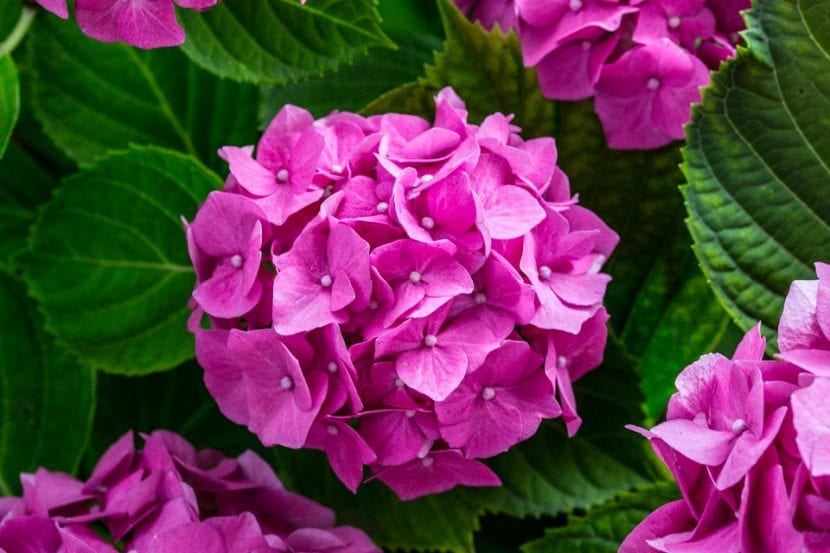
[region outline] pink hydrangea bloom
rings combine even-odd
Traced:
[[[823,329],[830,325],[830,311],[824,306],[830,282],[829,265],[816,265],[819,281],[795,281],[788,295],[779,328],[780,361],[762,360],[765,344],[757,326],[745,336],[731,360],[717,354],[706,355],[683,371],[676,380],[678,392],[671,398],[666,420],[648,431],[639,429],[677,480],[684,499],[666,505],[650,514],[627,538],[620,549],[621,553],[637,553],[661,551],[734,552],[794,551],[816,553],[830,552],[830,410],[827,400],[830,389],[829,343]]]
[[[286,490],[267,463],[249,450],[233,460],[212,449],[199,451],[181,437],[168,431],[157,431],[143,438],[146,446],[140,451],[135,449],[133,433],[126,433],[102,456],[89,479],[85,483],[64,474],[39,469],[36,473],[20,475],[25,493],[22,498],[4,499],[0,507],[0,550],[9,552],[64,553],[115,553],[119,551],[139,551],[149,553],[325,553],[381,553],[361,530],[350,527],[334,527],[334,514],[323,506]]]
[[[733,56],[745,25],[740,12],[751,7],[749,0],[454,0],[461,10],[488,28],[498,21],[515,29],[520,40],[525,67],[536,67],[542,94],[553,100],[580,100],[596,96],[595,107],[610,147],[616,149],[653,149],[683,138],[683,126],[690,121],[692,104],[700,100],[699,88],[709,83],[708,69],[716,69],[722,61]]]
[[[450,88],[437,94],[435,122],[401,113],[364,117],[338,112],[316,121],[303,109],[286,105],[269,126],[256,148],[223,147],[221,154],[231,167],[224,191],[212,193],[185,232],[197,276],[191,330],[196,333],[196,351],[209,390],[228,419],[247,426],[266,445],[324,450],[336,475],[353,491],[364,481],[364,466],[405,499],[442,491],[457,485],[498,485],[498,477],[477,459],[493,456],[532,436],[543,420],[562,416],[572,435],[580,425],[571,383],[601,363],[608,316],[601,304],[609,277],[600,271],[619,239],[596,215],[578,205],[564,174],[555,166],[556,148],[551,137],[523,141],[508,115],[492,114],[479,125],[469,124],[464,103]],[[211,329],[200,328],[204,315],[210,317]]]
[[[82,31],[90,37],[103,42],[123,42],[144,49],[182,45],[185,40],[185,35],[176,18],[175,7],[200,10],[205,10],[217,4],[220,0],[75,0],[75,17]],[[64,19],[69,18],[69,11],[66,0],[35,0],[44,8]]]

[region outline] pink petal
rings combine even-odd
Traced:
[[[397,359],[396,368],[399,377],[410,387],[437,401],[443,400],[461,383],[468,368],[468,359],[462,350],[450,342],[449,344],[430,347],[425,346],[402,353]]]
[[[690,459],[705,465],[714,466],[722,464],[727,458],[731,450],[732,444],[736,436],[734,432],[712,430],[701,426],[695,422],[688,420],[677,419],[664,422],[654,427],[651,432],[664,441],[671,447]]]
[[[545,218],[545,211],[540,205],[538,200],[527,191],[517,186],[499,186],[485,202],[485,223],[493,239],[509,239],[521,237],[528,232]]]
[[[830,476],[830,401],[830,378],[817,378],[811,385],[794,393],[791,398],[794,424],[796,429],[796,442],[801,455],[812,477]]]

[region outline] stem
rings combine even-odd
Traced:
[[[16,48],[23,38],[28,30],[37,13],[34,8],[27,6],[23,6],[20,16],[13,30],[8,36],[0,45],[0,58],[10,53]]]

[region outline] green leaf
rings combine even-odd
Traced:
[[[50,469],[71,472],[75,470],[88,440],[94,408],[95,384],[94,372],[76,361],[53,343],[52,339],[43,332],[40,319],[21,282],[4,272],[0,271],[0,349],[0,462],[0,495],[20,494],[19,473],[33,471],[40,466],[46,466]]]
[[[339,523],[353,525],[366,531],[376,543],[392,550],[473,552],[473,532],[478,529],[478,516],[483,509],[469,498],[465,490],[457,489],[443,494],[427,496],[411,501],[401,501],[382,483],[375,481],[362,485],[356,495],[349,492],[333,474],[324,454],[314,451],[293,451],[280,448],[274,450],[278,473],[288,486],[334,509],[337,514]]]
[[[395,47],[381,29],[375,0],[311,0],[304,5],[295,0],[234,0],[221,3],[208,11],[180,10],[179,16],[188,37],[183,49],[195,62],[220,76],[240,81],[282,84],[293,82],[330,70],[363,54],[372,46]]]
[[[702,104],[694,107],[692,124],[687,128],[688,146],[685,152],[685,170],[689,185],[684,188],[690,220],[689,225],[703,269],[717,295],[740,327],[746,330],[760,319],[768,336],[774,338],[784,298],[792,280],[815,278],[812,263],[830,260],[830,74],[830,30],[826,15],[830,9],[829,0],[757,0],[749,18],[749,50],[742,49],[736,58],[723,65],[704,94]],[[769,341],[769,350],[775,350],[775,340]]]
[[[84,474],[90,473],[95,464],[106,449],[128,430],[132,429],[135,433],[149,433],[161,428],[179,433],[198,448],[213,448],[227,455],[236,455],[247,449],[262,449],[256,437],[244,428],[231,422],[221,414],[215,402],[203,384],[203,370],[194,362],[187,362],[173,370],[139,377],[99,373],[96,409],[91,440],[85,456]]]
[[[521,548],[524,553],[617,553],[620,544],[634,528],[638,524],[650,513],[657,508],[669,502],[679,499],[679,492],[673,483],[659,483],[623,495],[590,511],[586,516],[572,516],[566,526],[548,530],[544,538],[528,543]]]
[[[406,34],[393,36],[399,49],[373,48],[368,55],[357,60],[351,65],[340,67],[337,72],[307,79],[297,83],[284,86],[274,86],[266,88],[260,117],[263,127],[267,125],[281,107],[289,103],[301,106],[309,110],[317,117],[322,117],[334,110],[347,111],[356,111],[383,93],[415,78],[422,73],[424,64],[433,58],[433,51],[441,47],[440,39],[430,36]]]
[[[20,108],[20,97],[18,73],[11,55],[7,55],[0,57],[0,157],[2,157],[5,151],[19,114]]]
[[[498,111],[515,114],[514,123],[522,127],[524,138],[551,135],[554,127],[554,104],[544,99],[539,89],[535,70],[523,68],[519,42],[514,32],[506,36],[497,28],[487,33],[479,24],[471,23],[450,0],[439,0],[438,4],[446,36],[443,52],[436,54],[434,63],[426,68],[426,76],[417,81],[417,85],[409,84],[382,97],[365,108],[364,112],[370,114],[397,111],[413,113],[416,106],[420,114],[430,118],[433,112],[432,97],[445,86],[452,86],[467,104],[471,122],[479,123],[485,116]]]
[[[0,268],[10,269],[14,258],[27,248],[27,241],[29,233],[29,227],[36,219],[38,207],[47,201],[55,184],[54,179],[42,168],[40,164],[15,143],[11,143],[5,155],[0,161],[0,175],[3,184],[0,188]]]
[[[67,179],[40,213],[31,235],[31,254],[26,262],[26,278],[33,293],[40,302],[47,326],[71,351],[96,368],[126,374],[139,374],[171,368],[193,356],[193,339],[186,330],[187,304],[195,279],[188,255],[180,216],[192,218],[200,204],[211,190],[222,187],[220,179],[196,161],[181,154],[156,148],[134,147],[127,151],[113,154]]]
[[[104,44],[85,37],[74,22],[52,17],[39,18],[29,45],[29,58],[34,74],[34,105],[46,133],[73,159],[80,162],[89,162],[132,144],[151,144],[188,153],[219,169],[225,164],[216,155],[217,148],[231,144],[251,144],[256,138],[258,92],[257,87],[221,80],[196,67],[176,49],[139,50],[122,44]]]
[[[0,42],[10,35],[20,18],[22,11],[22,4],[21,0],[6,0],[0,3]]]

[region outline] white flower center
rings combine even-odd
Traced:
[[[416,411],[411,409],[405,411],[405,415],[407,418],[411,418],[415,416]]]
[[[659,79],[654,77],[651,77],[647,82],[647,88],[650,90],[655,90],[659,87],[661,83]]]
[[[294,385],[294,383],[291,377],[286,375],[280,380],[280,386],[282,389],[287,391],[293,389]]]
[[[672,29],[677,29],[681,24],[681,18],[677,16],[672,16],[670,17],[669,17],[667,22],[669,27]]]
[[[409,275],[409,280],[413,283],[419,283],[421,280],[422,276],[420,272],[416,271],[412,271]]]
[[[335,164],[331,166],[332,172],[337,174],[342,173],[343,170],[343,166],[339,164]]]
[[[433,465],[434,461],[433,457],[429,456],[425,456],[421,461],[423,466],[427,468],[431,467]]]
[[[435,223],[434,219],[428,216],[426,216],[421,219],[421,223],[422,227],[428,230],[434,229]]]
[[[334,436],[338,435],[339,431],[339,429],[334,425],[329,425],[327,428],[327,433],[332,436]]]
[[[491,400],[495,397],[496,393],[493,387],[484,387],[481,394],[484,400],[489,401]]]
[[[560,369],[563,369],[567,367],[568,363],[568,359],[564,356],[560,355],[561,356],[558,356],[556,361],[557,365]]]
[[[232,266],[236,268],[240,268],[243,264],[243,260],[241,255],[234,255],[230,258],[230,262]]]
[[[325,275],[321,277],[320,282],[322,286],[327,288],[333,285],[333,278],[329,275]]]
[[[572,11],[576,11],[580,10],[583,6],[583,4],[582,0],[570,0],[569,5],[569,6]]]
[[[369,309],[371,310],[375,310],[377,309],[379,305],[377,301],[373,300],[371,300],[369,304]]]
[[[289,175],[287,169],[282,168],[284,169],[280,169],[276,174],[276,177],[279,182],[284,183],[288,181]]]
[[[401,388],[403,388],[405,384],[404,382],[401,378],[397,377],[396,377],[394,382],[396,387]]]
[[[435,335],[429,334],[424,337],[424,344],[429,347],[433,347],[434,346],[438,343],[438,339]]]
[[[389,205],[387,202],[379,202],[376,206],[376,208],[377,212],[381,213],[385,213],[388,211]]]
[[[427,174],[422,176],[417,180],[416,181],[416,186],[420,185],[421,184],[426,184],[430,182],[434,179],[434,175]]]
[[[333,361],[328,364],[327,369],[329,372],[333,374],[337,372],[339,368],[337,363]]]
[[[591,49],[592,45],[592,44],[590,41],[586,40],[581,43],[582,50],[587,51]]]
[[[739,418],[734,420],[731,426],[732,431],[736,433],[741,433],[748,429],[747,423],[743,419]]]
[[[552,270],[546,265],[542,265],[541,267],[540,265],[538,272],[541,279],[545,280],[551,277],[552,273]]]

